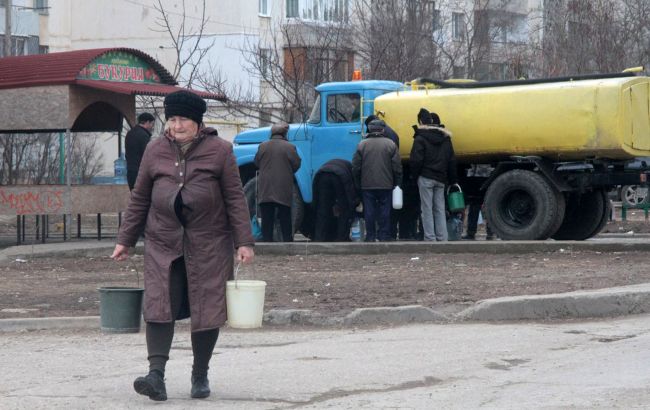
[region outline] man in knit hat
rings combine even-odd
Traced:
[[[287,140],[289,125],[285,122],[278,122],[271,127],[271,139],[260,144],[255,159],[255,164],[259,170],[259,176],[257,190],[257,202],[260,206],[262,219],[262,234],[264,242],[272,242],[274,238],[274,230],[276,215],[279,221],[282,235],[282,241],[290,243],[293,239],[293,231],[291,215],[291,206],[293,198],[294,174],[300,167],[301,159],[298,155],[296,147]]]
[[[391,240],[390,219],[391,201],[393,188],[402,183],[402,168],[398,148],[392,141],[384,136],[385,123],[381,120],[373,120],[368,125],[369,134],[358,145],[352,161],[353,173],[357,186],[361,187],[364,212],[364,217],[366,224],[366,242]]]

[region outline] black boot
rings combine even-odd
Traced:
[[[166,401],[167,399],[166,389],[163,374],[159,371],[155,370],[151,370],[147,376],[136,378],[134,382],[134,388],[137,393],[147,396],[152,400],[157,401]]]
[[[191,398],[207,398],[211,392],[209,387],[209,383],[207,375],[198,376],[192,375],[191,380],[192,384],[191,391]]]

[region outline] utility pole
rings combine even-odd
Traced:
[[[5,22],[4,45],[4,56],[12,56],[12,45],[11,36],[12,28],[11,30],[12,0],[5,0]]]

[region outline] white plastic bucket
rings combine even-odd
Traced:
[[[266,282],[257,280],[233,280],[227,282],[226,293],[228,323],[230,327],[237,328],[256,328],[262,326]]]

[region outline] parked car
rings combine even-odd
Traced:
[[[631,207],[649,203],[650,202],[650,198],[648,194],[648,187],[640,185],[625,185],[621,186],[618,186],[610,192],[610,198],[615,201],[619,201],[627,207]],[[640,169],[650,164],[650,157],[641,157],[629,162],[626,166],[627,169]]]

